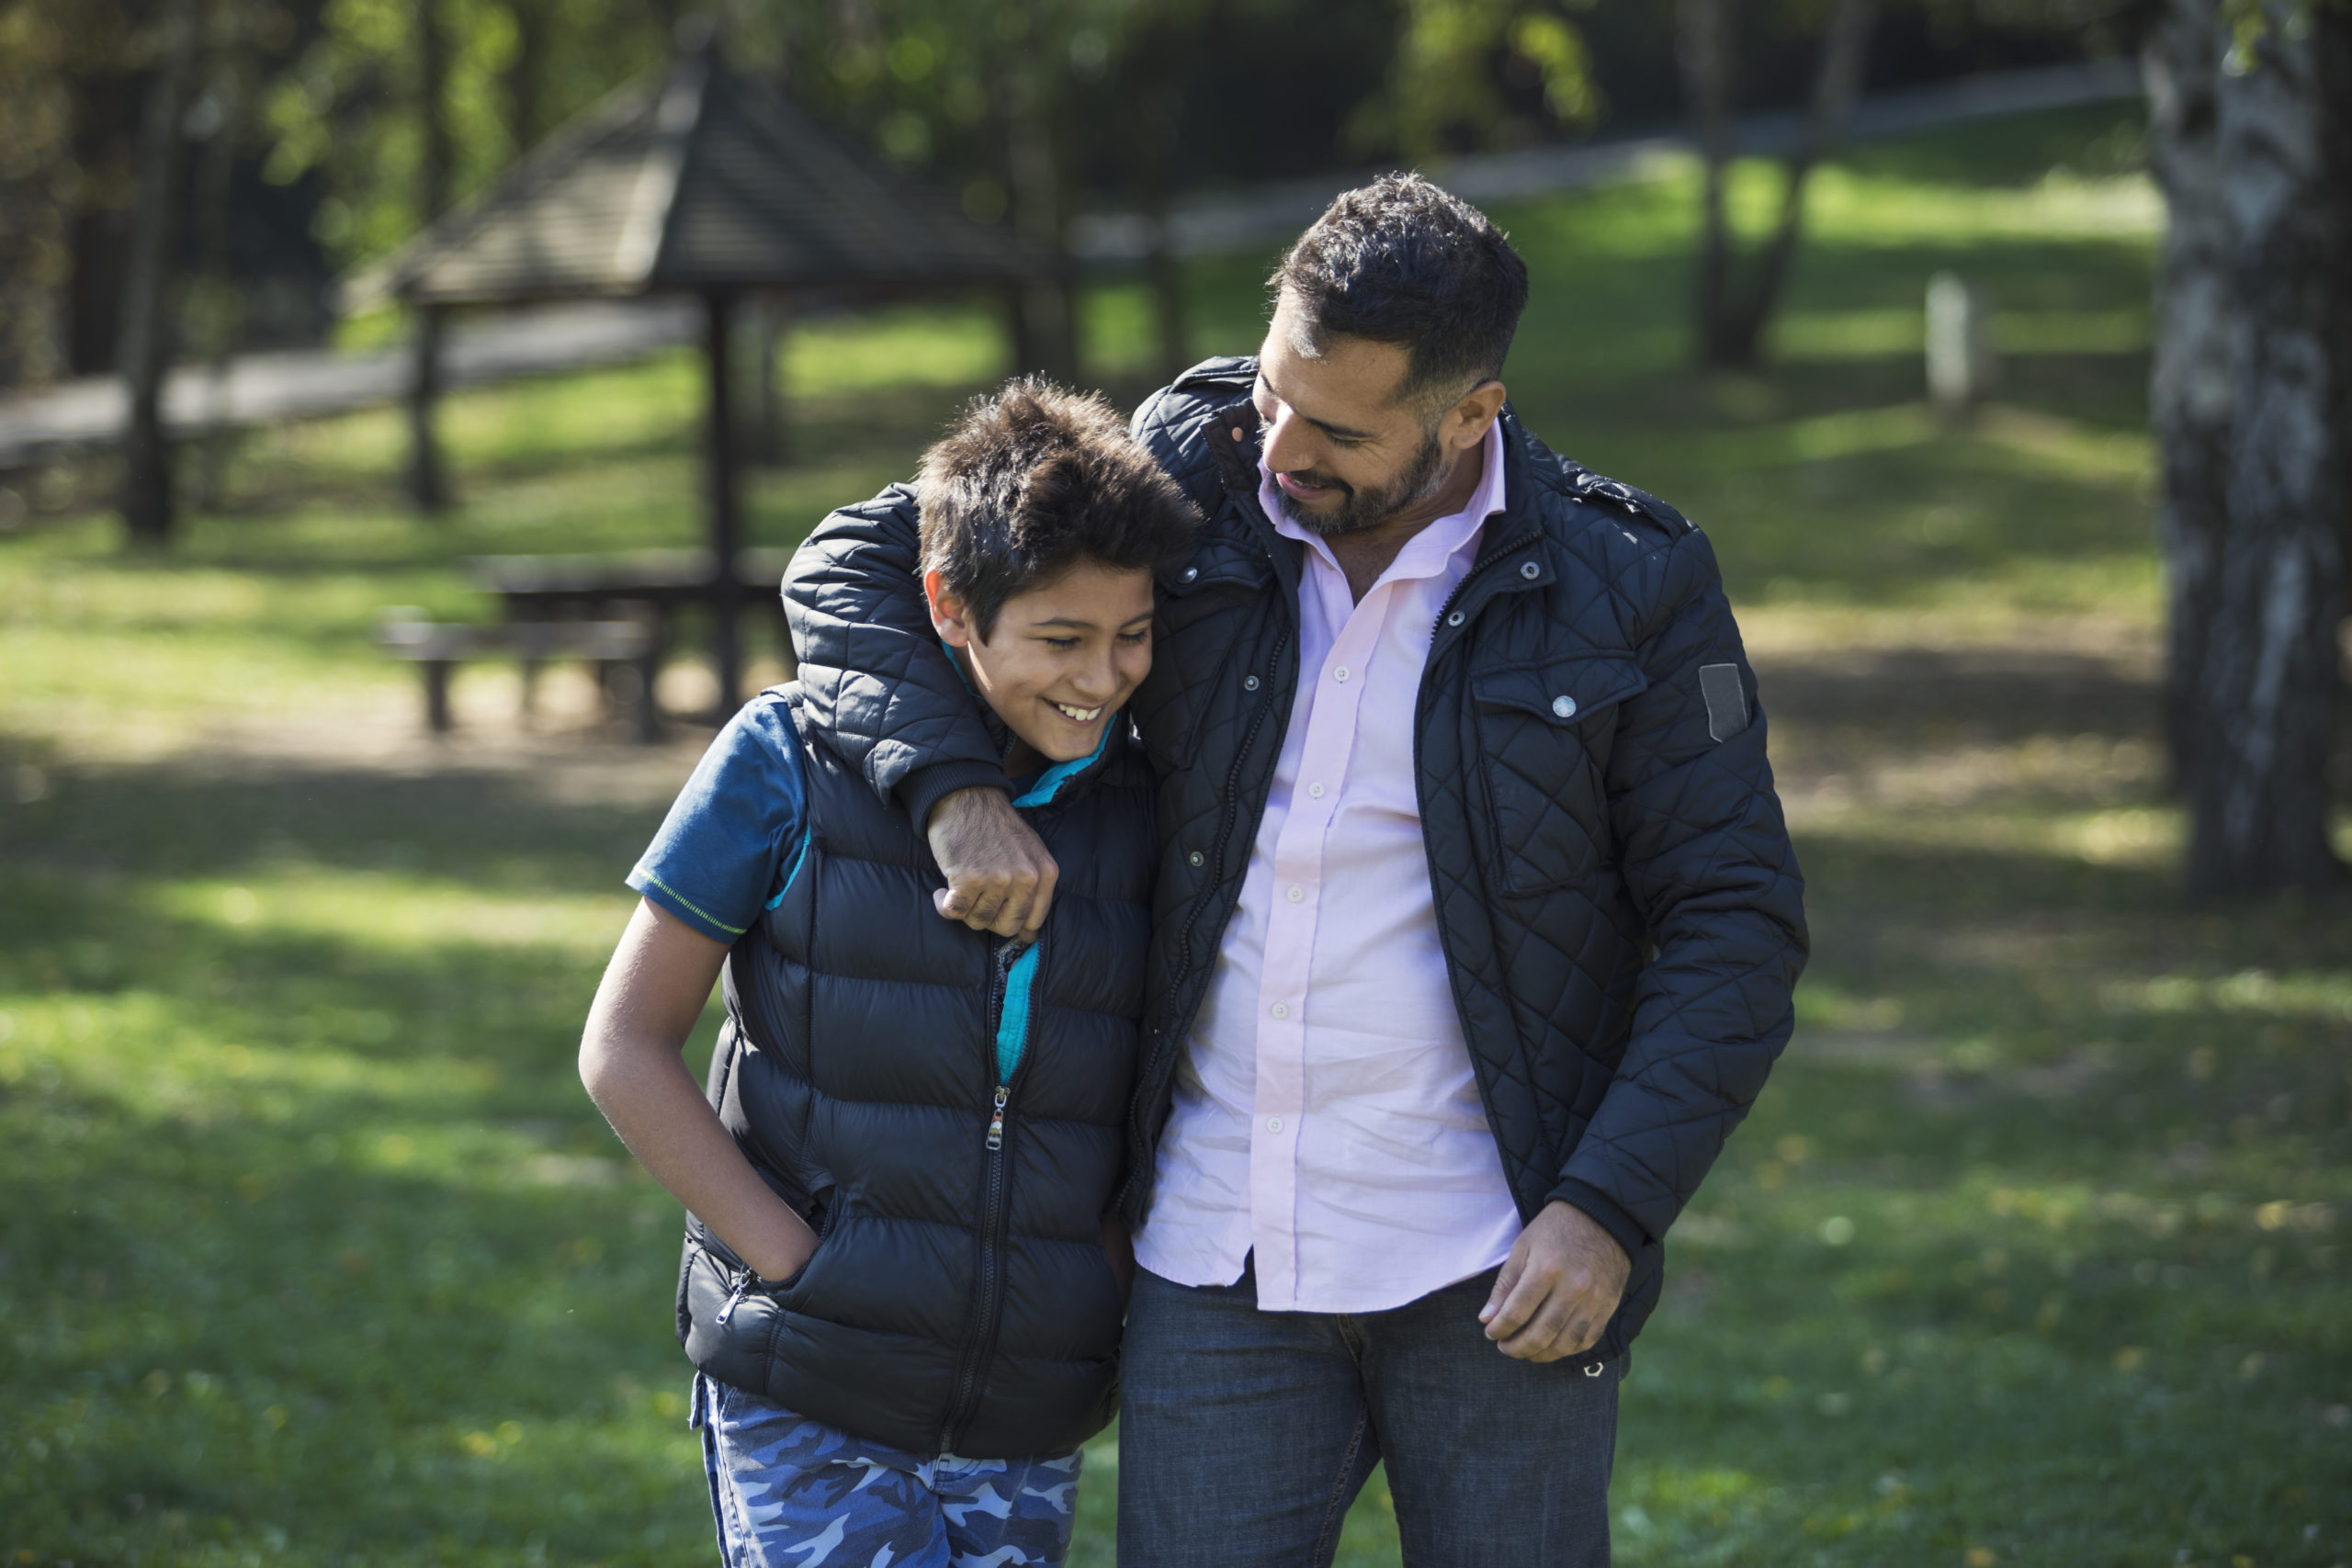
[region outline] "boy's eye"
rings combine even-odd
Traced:
[[[1148,627],[1131,632],[1124,632],[1120,634],[1120,640],[1130,646],[1140,646],[1148,641],[1150,634]]]
[[[1076,649],[1080,643],[1080,639],[1074,637],[1048,637],[1042,639],[1046,647],[1056,651],[1069,651]]]

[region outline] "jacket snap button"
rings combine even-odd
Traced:
[[[1605,1367],[1605,1362],[1597,1360],[1589,1364],[1583,1369],[1584,1374],[1589,1378],[1597,1377],[1602,1374]]]
[[[1462,625],[1465,618],[1464,612],[1457,610],[1448,615],[1446,618],[1446,624],[1450,626],[1458,626]]]
[[[1541,569],[1536,562],[1531,560],[1521,564],[1521,574],[1523,579],[1532,581],[1540,575]]]
[[[1232,426],[1229,431],[1230,438],[1235,442],[1238,443],[1244,439],[1244,432],[1240,426]]]
[[[1193,867],[1201,867],[1204,863],[1204,854],[1201,852],[1192,852],[1187,857],[1188,863]]]
[[[1573,716],[1577,711],[1577,705],[1571,696],[1564,694],[1555,697],[1551,705],[1555,716],[1564,719]]]
[[[1253,692],[1258,689],[1261,683],[1259,677],[1254,674],[1245,676],[1244,686],[1245,690]]]
[[[1196,580],[1199,574],[1197,567],[1189,567],[1182,572],[1182,581],[1189,582]]]

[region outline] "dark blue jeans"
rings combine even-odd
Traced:
[[[1407,1568],[1604,1568],[1610,1554],[1607,1503],[1622,1366],[1583,1357],[1540,1364],[1509,1359],[1486,1339],[1476,1315],[1494,1282],[1491,1271],[1387,1312],[1334,1314],[1259,1312],[1250,1271],[1233,1287],[1186,1288],[1138,1270],[1122,1355],[1118,1559],[1122,1568],[1319,1568],[1332,1562],[1345,1513],[1376,1462],[1385,1461]]]

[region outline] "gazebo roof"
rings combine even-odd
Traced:
[[[768,85],[728,69],[708,45],[680,55],[668,70],[622,89],[518,161],[503,177],[350,284],[349,297],[361,302],[392,296],[429,304],[484,304],[660,291],[839,287],[882,292],[1019,281],[1045,269],[1011,231],[980,226],[919,184],[894,176],[803,113]]]

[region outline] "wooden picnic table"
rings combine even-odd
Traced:
[[[775,625],[778,649],[788,670],[795,662],[778,588],[792,551],[759,547],[738,551],[731,573],[718,574],[711,551],[693,548],[565,555],[514,555],[469,558],[465,564],[476,585],[499,596],[505,619],[511,623],[571,620],[642,619],[652,626],[655,662],[674,646],[674,618],[681,609],[715,609],[723,598],[734,611],[763,609]],[[734,671],[721,668],[721,721],[741,694],[726,689]]]

